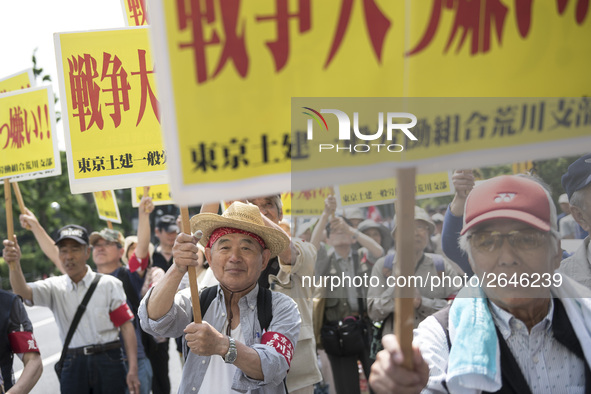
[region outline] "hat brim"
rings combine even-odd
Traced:
[[[522,211],[514,210],[494,210],[478,216],[465,224],[461,230],[460,235],[464,235],[470,229],[488,220],[497,219],[510,219],[519,221],[529,225],[537,229],[545,232],[550,231],[550,225],[544,221],[531,214]]]
[[[262,238],[265,243],[266,248],[270,250],[272,258],[284,251],[289,246],[290,240],[288,236],[279,230],[262,225],[263,226],[243,221],[225,217],[212,213],[202,213],[192,217],[190,221],[191,225],[191,232],[194,233],[199,230],[203,232],[200,242],[203,246],[207,245],[212,232],[218,228],[225,227],[235,228],[253,233]]]

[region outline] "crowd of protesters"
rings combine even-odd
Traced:
[[[20,264],[21,252],[17,238],[4,240],[3,259],[9,264],[12,293],[0,290],[0,393],[30,392],[41,375],[42,363],[24,304],[51,308],[65,347],[57,367],[61,393],[170,393],[169,344],[172,337],[184,367],[179,386],[180,393],[412,393],[426,392],[583,393],[591,389],[591,247],[588,233],[591,228],[591,153],[573,162],[561,179],[564,193],[557,199],[562,213],[558,215],[550,189],[543,180],[531,175],[505,175],[478,182],[471,170],[456,170],[451,178],[456,192],[449,206],[414,210],[412,261],[398,261],[395,240],[399,228],[395,218],[382,217],[377,209],[358,208],[338,209],[335,196],[327,196],[321,216],[286,226],[279,194],[236,201],[220,214],[218,204],[206,204],[191,220],[191,235],[180,232],[179,218],[168,214],[157,218],[153,234],[149,221],[155,206],[149,196],[142,198],[138,211],[138,232],[125,238],[119,231],[107,228],[91,232],[75,224],[64,225],[53,239],[29,210],[20,215],[21,225],[32,231],[41,249],[63,275],[27,284]],[[414,332],[411,360],[404,360],[403,347],[393,330],[398,312],[390,279],[396,278],[399,264],[413,265],[415,278],[445,278],[438,287],[418,286],[414,292]],[[200,297],[198,310],[192,305],[188,267],[195,267]],[[14,353],[24,361],[24,371],[16,383],[11,369]],[[561,248],[561,239],[581,239],[579,248],[569,253]],[[321,286],[309,279],[329,278],[331,286]],[[369,284],[351,286],[356,278],[369,278]],[[91,255],[97,272],[88,265]]]

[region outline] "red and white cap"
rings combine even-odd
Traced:
[[[520,221],[542,231],[556,230],[556,209],[550,195],[542,185],[535,181],[522,176],[504,175],[487,180],[474,188],[468,196],[465,207],[464,222],[461,234],[462,235],[475,226],[489,220],[502,218]]]

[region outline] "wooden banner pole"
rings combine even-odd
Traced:
[[[194,320],[197,324],[202,322],[198,288],[196,271],[195,267],[191,266],[188,269],[191,297],[193,312]],[[181,213],[181,217],[182,231],[186,234],[191,234],[190,219],[188,209],[188,207],[184,206],[180,208]]]
[[[113,225],[111,221],[107,220],[107,226],[109,229],[113,229]]]
[[[25,214],[26,209],[20,190],[18,183],[19,182],[13,182],[12,185],[17,201],[21,214]],[[26,224],[25,222],[25,227],[26,229],[30,229],[30,227],[27,222]]]
[[[14,237],[14,225],[13,221],[12,202],[12,197],[9,178],[5,178],[4,181],[5,203],[6,212],[7,230],[7,239],[12,241]]]
[[[398,169],[396,173],[397,180],[396,203],[396,228],[403,230],[395,232],[396,246],[396,256],[395,273],[396,277],[405,277],[409,279],[414,273],[414,229],[415,183],[416,167]],[[395,309],[395,318],[394,331],[400,345],[404,358],[403,366],[413,371],[413,356],[412,345],[414,322],[414,306],[415,288],[411,286],[411,281],[406,279],[406,287],[396,286],[394,295]]]

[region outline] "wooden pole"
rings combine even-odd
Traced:
[[[113,229],[113,225],[111,221],[107,220],[107,226],[109,229]]]
[[[26,207],[25,207],[18,183],[19,182],[13,182],[12,185],[18,204],[21,214],[25,214]],[[26,229],[30,229],[30,227],[27,222],[26,224],[25,222],[25,227]]]
[[[409,278],[415,272],[414,259],[414,230],[415,180],[416,168],[397,169],[396,215],[396,228],[402,230],[395,233],[396,243],[396,253],[395,276]],[[412,345],[414,322],[414,305],[415,289],[407,279],[405,287],[395,286],[395,317],[394,332],[397,337],[404,357],[403,366],[413,371],[413,356]]]
[[[6,212],[7,228],[7,239],[13,242],[14,234],[13,216],[12,207],[12,197],[9,178],[5,178],[4,181],[5,203]]]
[[[199,298],[196,270],[194,266],[189,266],[188,269],[191,297],[193,312],[194,320],[197,324],[202,322]],[[180,208],[181,214],[182,231],[186,234],[191,234],[190,219],[188,209],[188,207],[184,206]]]

